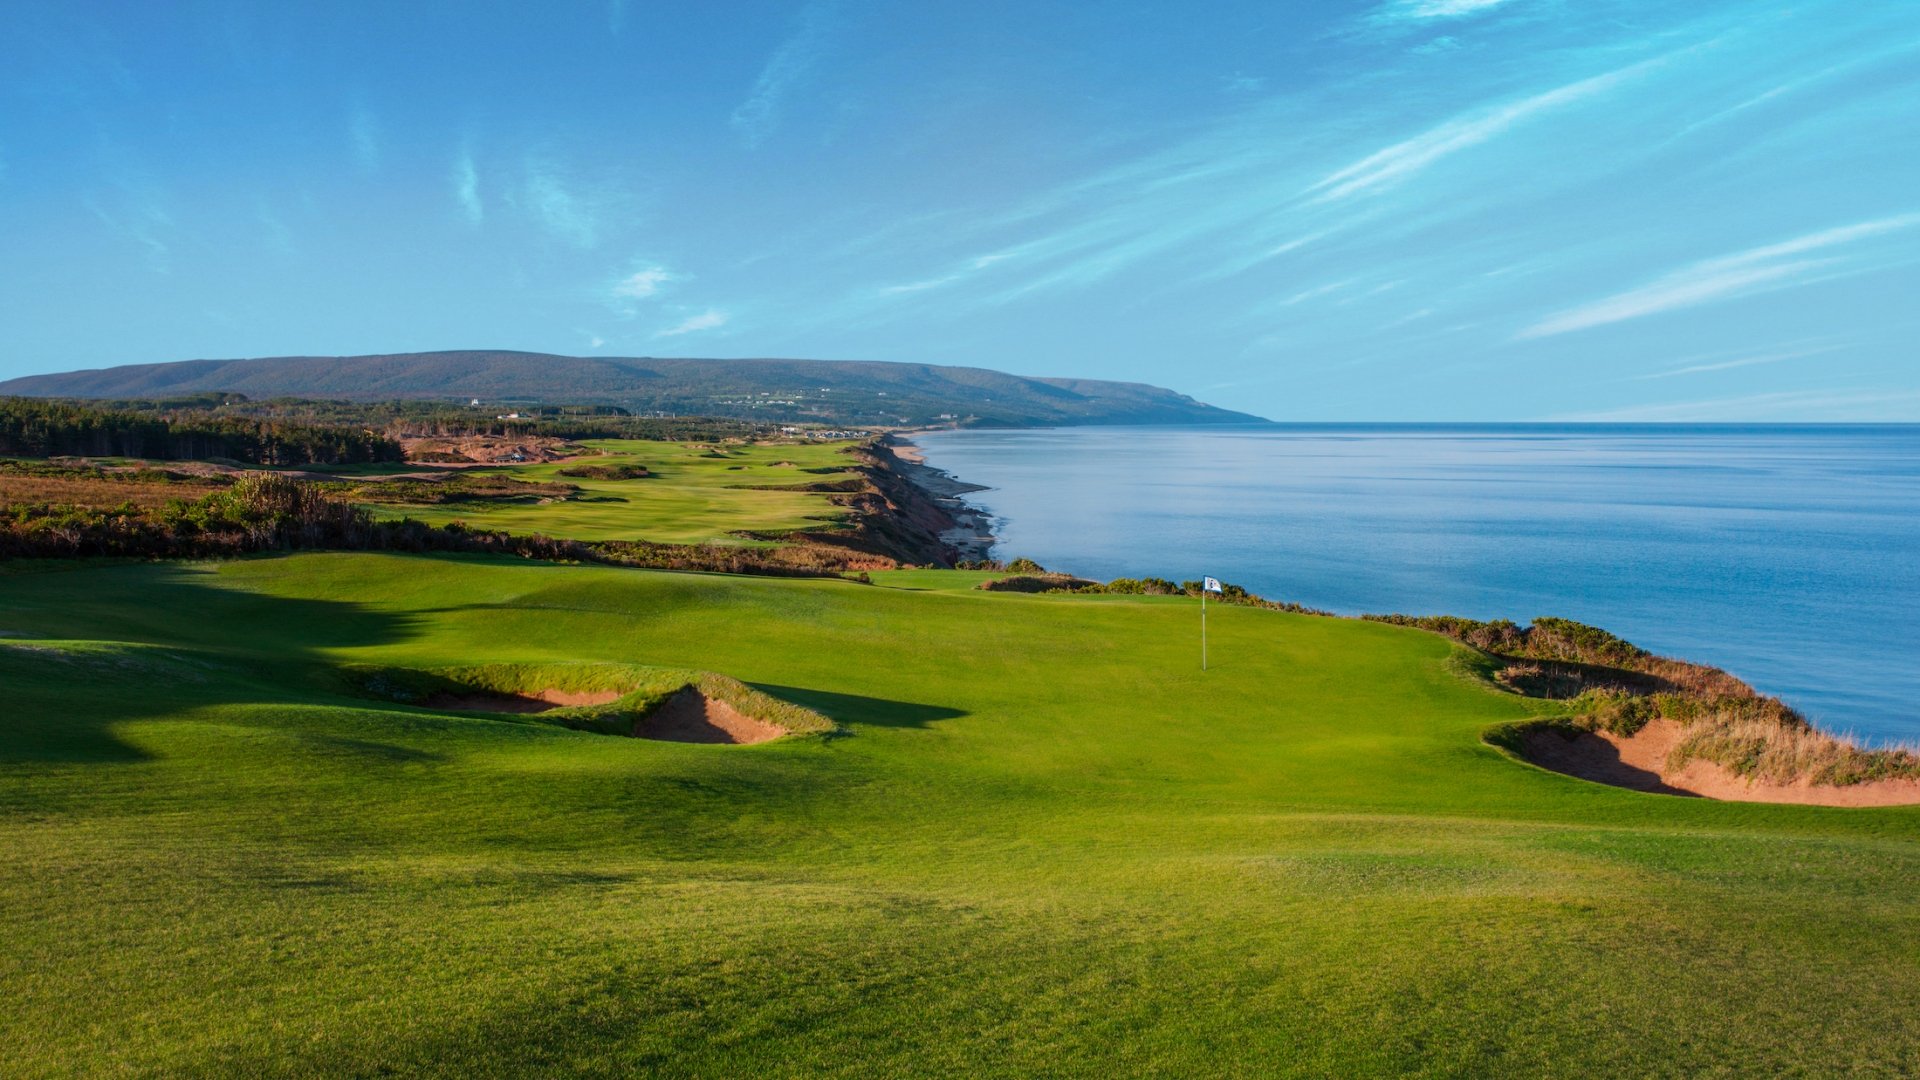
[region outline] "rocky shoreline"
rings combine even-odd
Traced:
[[[892,455],[899,473],[927,496],[954,522],[940,533],[941,541],[953,549],[959,562],[989,559],[989,553],[996,541],[991,514],[966,502],[965,495],[990,489],[959,480],[944,470],[926,464],[924,454],[908,435],[894,434],[885,437],[881,443]]]

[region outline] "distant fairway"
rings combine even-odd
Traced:
[[[843,515],[820,493],[764,489],[833,481],[852,474],[841,472],[855,464],[845,453],[848,442],[741,445],[720,445],[632,440],[589,440],[584,444],[604,453],[570,462],[502,466],[488,470],[525,480],[554,481],[577,485],[583,493],[578,499],[554,503],[465,502],[438,505],[370,504],[380,517],[409,517],[437,525],[459,520],[473,527],[592,541],[642,539],[673,543],[745,542],[731,535],[736,529],[778,533],[832,525]],[[561,476],[564,468],[642,464],[655,475],[627,481]]]
[[[14,1076],[346,1073],[772,1075],[1751,1075],[1919,1070],[1920,812],[1723,804],[1612,790],[1518,764],[1478,741],[1483,728],[1526,709],[1458,675],[1442,638],[1394,627],[1232,608],[1212,612],[1214,671],[1197,671],[1195,607],[1184,599],[1036,597],[970,591],[977,574],[876,574],[882,585],[671,574],[471,559],[329,554],[205,564],[46,565],[0,569],[0,909],[5,1071]],[[598,660],[717,670],[832,716],[845,733],[744,747],[658,743],[390,706],[348,696],[337,663],[403,666]]]

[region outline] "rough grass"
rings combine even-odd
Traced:
[[[1550,722],[1569,731],[1603,731],[1629,738],[1657,717],[1681,723],[1686,733],[1669,755],[1668,767],[1676,771],[1695,758],[1720,765],[1739,776],[1787,784],[1803,781],[1824,785],[1846,785],[1884,779],[1920,778],[1920,755],[1905,747],[1867,748],[1846,737],[1819,730],[1789,706],[1720,669],[1651,654],[1603,630],[1562,619],[1538,619],[1530,628],[1503,621],[1488,623],[1452,617],[1365,616],[1370,620],[1427,629],[1468,644],[1484,659],[1475,671],[1490,682],[1529,696],[1559,701],[1565,716]],[[1494,731],[1488,739],[1516,753],[1523,753],[1523,738],[1537,723]]]
[[[1704,714],[1687,725],[1684,735],[1670,755],[1670,765],[1677,769],[1693,758],[1717,763],[1740,775],[1786,783],[1804,779],[1814,784],[1844,785],[1899,778],[1920,778],[1920,756],[1905,748],[1869,749],[1812,728],[1783,726],[1777,719],[1721,711]]]
[[[105,470],[86,466],[61,466],[42,461],[15,461],[0,459],[0,507],[27,505],[64,506],[105,509],[127,506],[144,509],[159,507],[174,499],[194,499],[227,485],[224,479],[203,479],[152,469]]]
[[[466,504],[494,502],[508,504],[572,499],[580,496],[580,489],[574,484],[515,479],[492,471],[469,470],[449,473],[430,479],[395,479],[343,485],[347,497],[360,503],[418,506],[459,503]]]
[[[0,571],[0,940],[1,1048],[9,1075],[1192,1076],[1612,1076],[1911,1075],[1919,1067],[1920,811],[1734,804],[1637,794],[1513,765],[1479,733],[1556,707],[1461,679],[1476,662],[1446,640],[1396,627],[1227,606],[1209,612],[1213,671],[1198,670],[1198,610],[1189,598],[994,594],[971,588],[984,574],[875,573],[877,586],[572,567],[466,557],[318,554],[205,564],[46,565]],[[653,742],[390,705],[345,692],[340,664],[416,669],[596,663],[721,672],[834,719],[846,734],[741,748]]]

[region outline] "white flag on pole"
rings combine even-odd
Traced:
[[[1217,579],[1210,576],[1203,577],[1203,591],[1208,592],[1223,593],[1223,588],[1221,582]]]

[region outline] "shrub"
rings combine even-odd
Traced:
[[[1676,770],[1693,758],[1716,763],[1741,776],[1781,783],[1847,784],[1892,777],[1920,777],[1920,757],[1905,749],[1868,749],[1819,730],[1784,702],[1760,692],[1723,670],[1654,655],[1606,631],[1569,620],[1542,617],[1526,628],[1507,621],[1484,622],[1449,616],[1366,615],[1362,618],[1430,630],[1458,640],[1505,664],[1495,676],[1500,683],[1529,696],[1566,699],[1569,716],[1550,721],[1557,726],[1631,737],[1655,719],[1669,720],[1685,729],[1666,764]]]
[[[990,591],[1031,593],[1101,591],[1101,586],[1096,582],[1063,574],[1038,573],[1034,574],[1017,574],[1008,577],[981,582],[975,588]]]
[[[558,475],[570,477],[621,481],[642,478],[650,478],[653,474],[646,466],[635,463],[623,463],[611,465],[585,465],[563,468],[557,471]]]
[[[1108,582],[1104,590],[1109,593],[1125,595],[1179,595],[1182,591],[1181,587],[1165,579],[1154,577],[1139,579],[1121,578]]]

